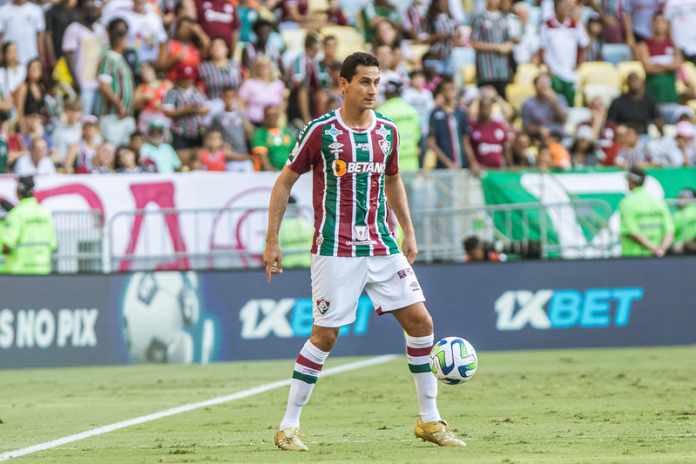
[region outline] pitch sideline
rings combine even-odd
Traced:
[[[143,416],[103,426],[28,447],[6,452],[0,454],[0,461],[4,461],[55,448],[74,442],[101,435],[125,428],[200,409],[246,398],[284,387],[290,385],[290,379],[274,382],[203,401],[186,404]],[[320,377],[326,377],[366,367],[382,364],[397,358],[397,355],[384,355],[369,359],[349,363],[328,369],[322,373]]]

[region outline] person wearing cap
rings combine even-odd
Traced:
[[[676,142],[679,152],[678,162],[674,164],[677,166],[693,166],[696,162],[696,145],[694,142],[695,132],[694,127],[689,121],[682,121],[677,124],[676,129]]]
[[[666,203],[663,199],[652,194],[644,186],[646,175],[645,171],[638,167],[631,167],[627,174],[628,187],[630,191],[620,203],[620,237],[622,256],[650,256],[663,257],[674,239],[674,224]]]
[[[179,64],[175,67],[175,87],[167,92],[162,108],[166,116],[172,120],[171,130],[173,138],[172,144],[184,164],[188,163],[197,149],[202,146],[203,116],[208,115],[207,99],[194,85],[197,78],[196,68],[187,65]]]
[[[419,168],[419,147],[421,136],[421,124],[420,117],[416,109],[411,106],[402,96],[402,89],[403,85],[402,81],[391,77],[386,83],[384,89],[385,101],[381,106],[377,108],[378,112],[393,120],[396,125],[400,135],[400,151],[399,155],[400,169],[404,171],[417,171]]]
[[[141,164],[146,167],[154,166],[155,170],[160,173],[173,173],[181,168],[182,163],[174,148],[169,144],[164,141],[165,126],[163,122],[159,120],[152,120],[150,124],[148,132],[148,140],[142,147],[140,151],[141,159]]]
[[[0,226],[0,249],[5,258],[4,272],[15,274],[49,274],[52,269],[52,253],[57,249],[57,242],[54,224],[49,210],[40,204],[34,196],[34,181],[32,176],[18,177],[17,184],[17,192],[18,203],[8,212]]]
[[[680,192],[677,206],[677,210],[674,214],[675,237],[672,249],[675,253],[696,254],[696,190],[692,189],[684,189]]]

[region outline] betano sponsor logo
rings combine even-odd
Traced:
[[[343,160],[336,160],[332,162],[332,167],[335,177],[341,177],[347,174],[373,173],[382,174],[385,172],[385,167],[384,163],[366,162],[347,162]]]
[[[547,289],[534,291],[522,290],[506,291],[495,301],[495,310],[497,314],[497,329],[511,331],[529,328],[541,330],[577,328],[589,329],[628,326],[634,305],[643,298],[644,292],[643,288],[594,288],[585,290],[567,289]]]

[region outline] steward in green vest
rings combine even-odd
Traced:
[[[696,192],[692,189],[685,189],[680,192],[677,210],[674,214],[675,236],[673,247],[673,251],[677,253],[696,254]]]
[[[402,88],[403,84],[399,81],[390,79],[386,82],[384,92],[386,101],[377,109],[377,111],[392,120],[397,127],[399,136],[399,169],[406,172],[419,171],[419,152],[421,133],[421,126],[420,117],[416,109],[401,97]]]
[[[0,227],[0,246],[5,259],[4,271],[13,274],[49,274],[52,269],[52,253],[57,249],[57,242],[54,224],[49,210],[40,204],[33,195],[34,181],[32,177],[20,177],[17,181],[17,196],[19,200],[18,204],[10,209]]]
[[[641,168],[632,167],[627,174],[628,183],[630,191],[619,205],[621,222],[620,229],[620,237],[623,256],[652,256],[663,257],[669,248],[674,237],[674,225],[668,208],[664,200],[655,196],[646,190],[644,185],[646,174]]]
[[[296,200],[293,196],[290,196],[288,201],[289,207],[282,222],[279,234],[279,245],[283,253],[283,268],[309,268],[311,264],[311,250],[313,242],[314,230],[313,224],[300,214]]]

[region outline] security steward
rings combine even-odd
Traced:
[[[17,179],[17,192],[18,204],[14,206],[5,201],[0,205],[7,213],[0,226],[0,247],[5,259],[4,272],[12,274],[49,274],[52,269],[52,254],[57,248],[56,232],[50,211],[39,203],[34,196],[34,179],[30,175]]]

